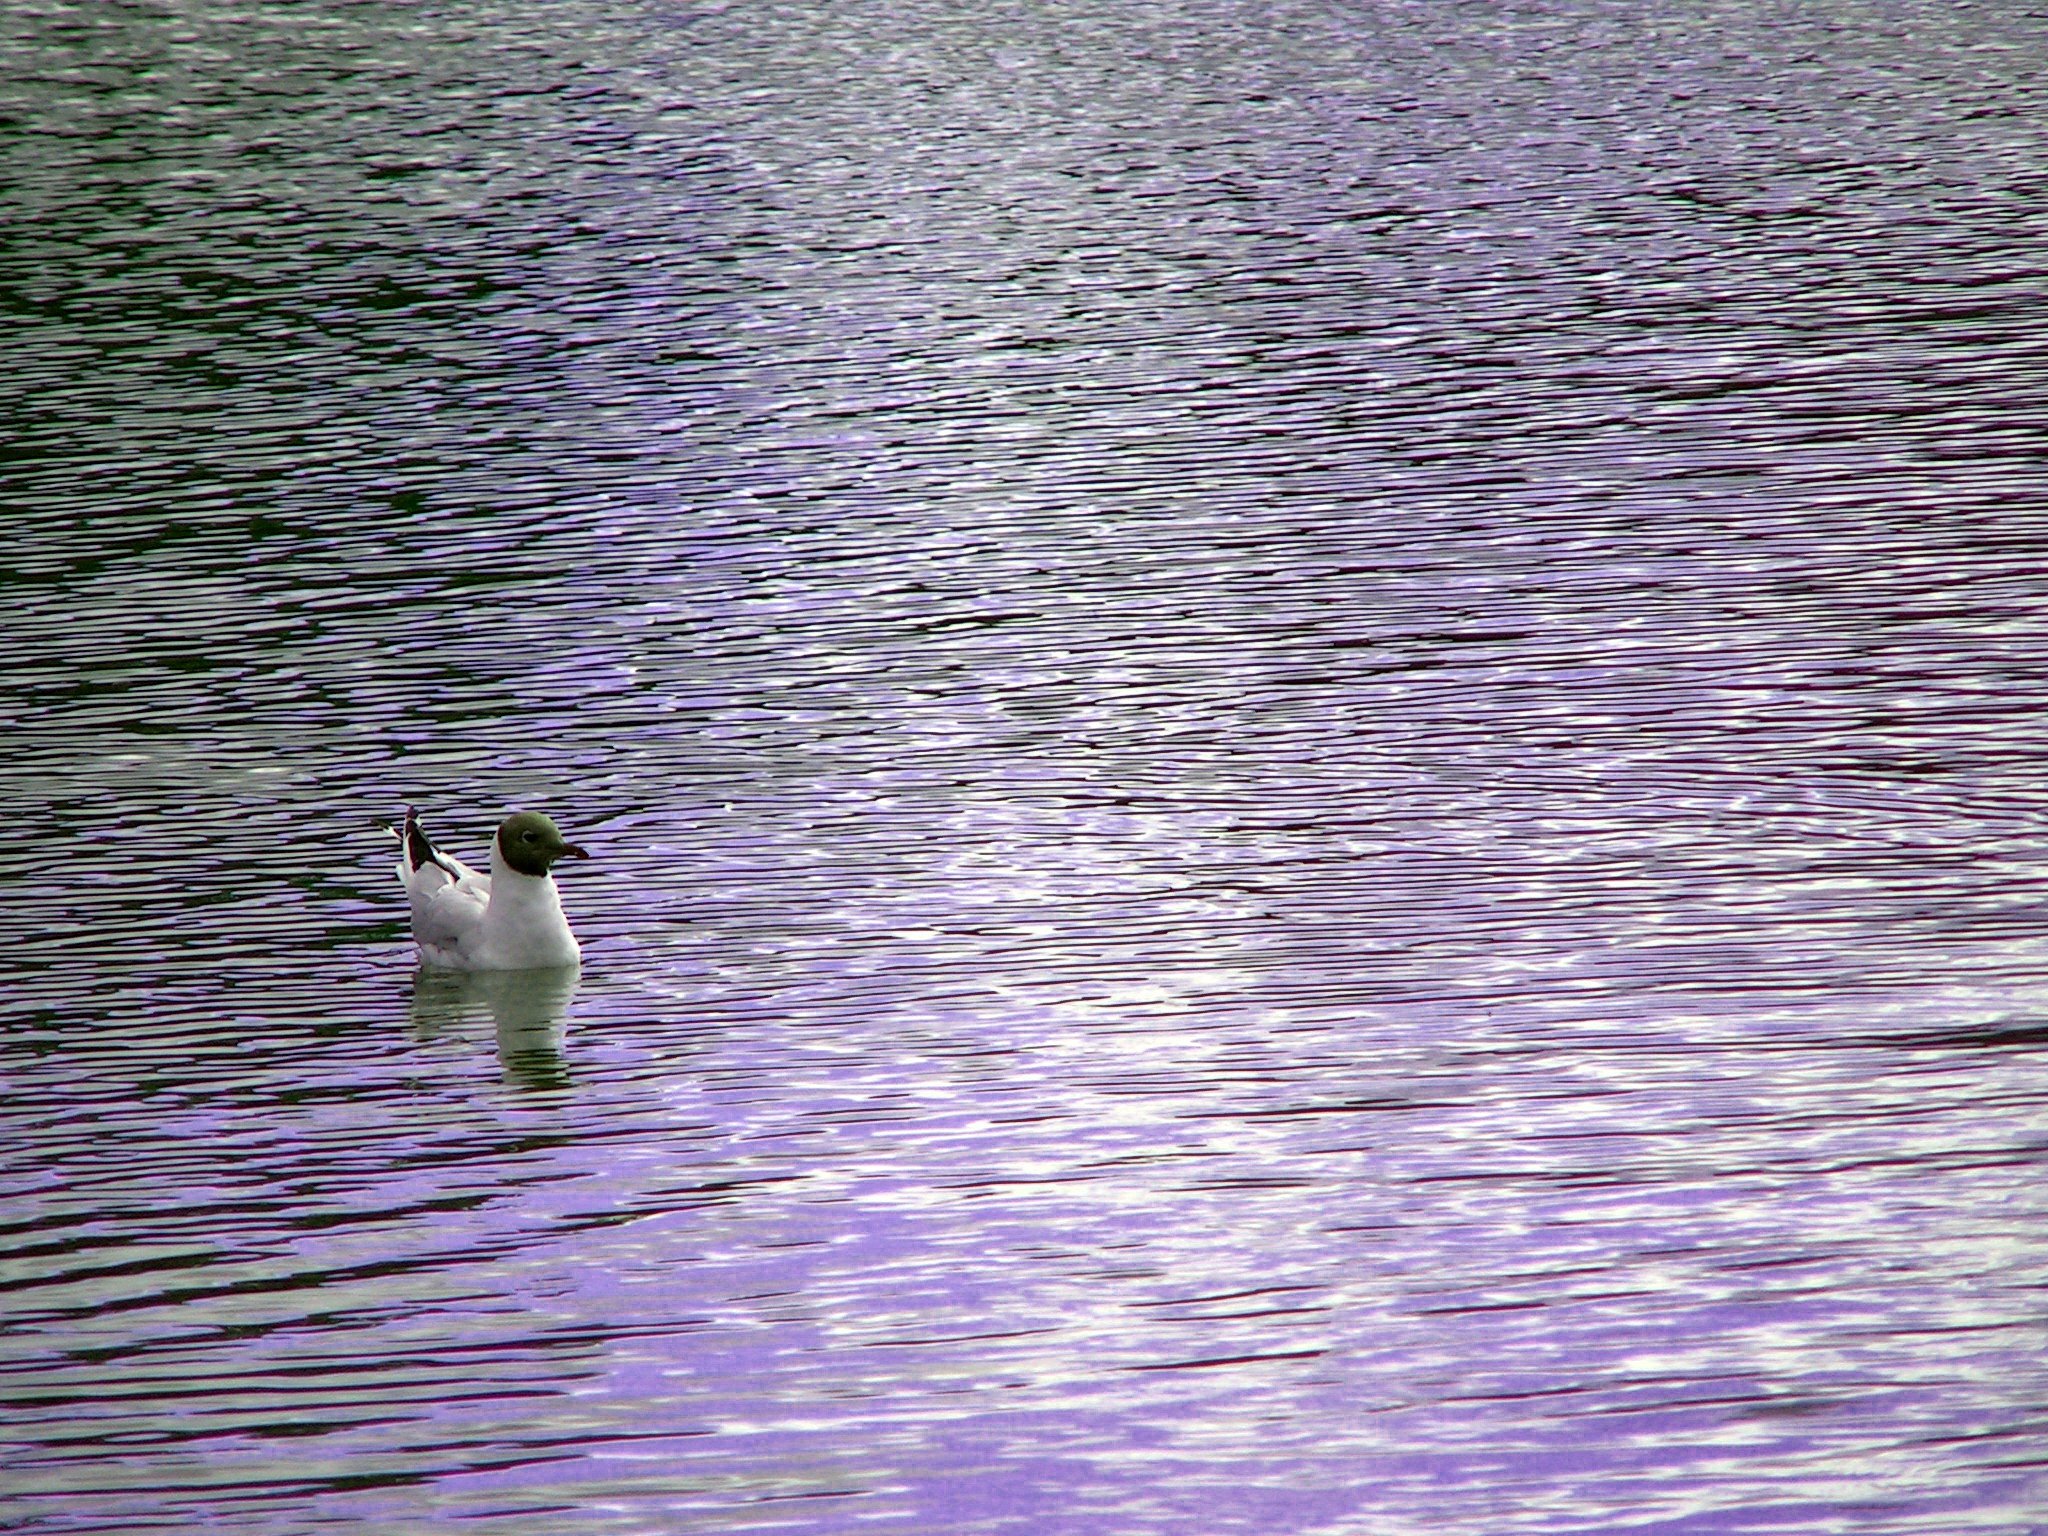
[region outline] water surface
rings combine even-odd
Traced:
[[[16,852],[0,1004],[3,1514],[22,1531],[934,1532],[2026,1532],[2044,1527],[2048,912],[2040,895],[2047,546],[2043,18],[1993,6],[1353,5],[297,7],[277,14],[207,3],[19,7],[0,82],[9,348],[3,632],[14,729],[0,771]],[[599,857],[564,874],[582,974],[467,979],[416,971],[378,821],[410,802],[471,859],[507,804],[544,806]]]

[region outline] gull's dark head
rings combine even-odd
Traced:
[[[522,811],[506,817],[497,832],[497,847],[507,866],[518,873],[531,876],[547,876],[553,863],[564,857],[585,858],[590,857],[582,847],[566,842],[553,820],[540,812]]]

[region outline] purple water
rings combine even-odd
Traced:
[[[0,1524],[21,1532],[940,1533],[2009,1533],[2047,1529],[2048,906],[2042,900],[2048,543],[2044,18],[1994,6],[1336,5],[235,7],[17,6],[0,87],[11,430],[0,563],[12,853],[0,1002]],[[381,820],[411,801],[469,859],[508,804],[543,807],[598,857],[562,877],[587,956],[579,978],[417,976]]]

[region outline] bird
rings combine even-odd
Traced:
[[[397,873],[408,894],[413,935],[424,965],[462,971],[499,971],[562,967],[580,962],[580,947],[566,920],[550,867],[561,858],[589,858],[584,848],[567,842],[551,818],[536,811],[515,811],[502,820],[493,843],[488,876],[435,849],[412,806],[407,806],[403,828],[386,827],[403,845]]]

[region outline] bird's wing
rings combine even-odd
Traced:
[[[404,847],[396,871],[408,894],[414,936],[422,945],[453,947],[479,927],[490,895],[490,878],[457,859],[434,848],[413,810],[409,805],[403,828],[388,828]]]
[[[479,930],[490,896],[491,879],[451,860],[461,872],[460,878],[453,878],[438,865],[428,864],[413,872],[408,887],[413,933],[421,944],[449,947],[457,946],[465,936]]]

